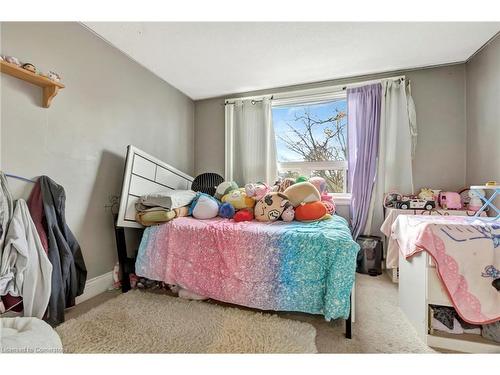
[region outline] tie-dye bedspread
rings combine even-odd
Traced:
[[[290,222],[259,223],[255,221],[237,223],[231,220],[219,218],[207,220],[199,220],[188,217],[178,218],[165,224],[146,228],[140,246],[136,264],[136,274],[150,279],[178,285],[195,293],[221,301],[264,310],[285,311],[296,311],[324,315],[326,319],[347,318],[349,314],[350,293],[354,282],[356,258],[359,247],[353,240],[345,220],[337,215],[328,220],[310,223]]]
[[[485,324],[500,321],[500,222],[487,221],[473,217],[455,216],[438,217],[434,216],[399,216],[392,226],[392,235],[398,242],[402,254],[406,259],[421,251],[427,251],[435,261],[438,274],[455,308],[460,316],[469,323],[478,324]]]

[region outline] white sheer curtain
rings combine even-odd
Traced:
[[[408,94],[404,82],[388,80],[382,82],[381,121],[380,125],[379,146],[377,168],[368,217],[364,232],[365,235],[381,235],[380,228],[384,218],[383,209],[383,201],[386,193],[393,191],[407,194],[413,193],[412,156],[416,142],[416,115],[413,101],[409,90]]]
[[[240,187],[249,182],[264,182],[272,184],[276,180],[277,172],[276,146],[272,118],[271,100],[266,98],[260,101],[244,100],[236,100],[234,104],[226,104],[226,158],[225,179],[236,181]]]

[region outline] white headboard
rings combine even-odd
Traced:
[[[118,217],[116,225],[122,227],[143,228],[140,224],[135,221],[135,216],[136,212],[135,205],[141,195],[167,190],[182,189],[190,189],[193,178],[162,161],[131,145],[127,146],[127,154]]]

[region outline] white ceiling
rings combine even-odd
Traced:
[[[98,23],[89,22],[84,23],[100,36],[194,100],[256,90],[388,71],[464,61],[500,30],[500,23],[319,23],[230,23],[106,22]]]

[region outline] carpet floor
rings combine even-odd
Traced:
[[[280,319],[270,314],[256,314],[271,320],[286,321],[292,323],[303,322],[311,325],[300,325],[300,336],[304,337],[300,347],[296,346],[294,341],[298,336],[288,336],[287,343],[271,342],[261,336],[247,337],[245,342],[264,340],[260,347],[243,347],[235,341],[234,347],[211,346],[210,339],[198,340],[199,332],[205,332],[205,316],[197,309],[190,312],[174,316],[174,323],[170,323],[180,337],[174,347],[186,352],[194,353],[207,352],[293,352],[297,350],[306,353],[314,352],[317,348],[318,353],[433,353],[434,351],[422,342],[398,306],[398,294],[397,285],[392,283],[386,275],[375,277],[356,274],[356,320],[353,326],[353,339],[349,340],[344,338],[344,320],[325,322],[324,317],[298,313],[278,313]],[[61,336],[66,352],[75,352],[89,351],[98,352],[131,352],[130,346],[119,343],[120,349],[99,343],[103,340],[111,340],[108,335],[135,345],[131,338],[135,331],[152,315],[150,326],[156,341],[162,326],[157,324],[159,318],[165,316],[166,307],[162,306],[162,315],[148,313],[149,307],[123,304],[123,296],[118,292],[106,292],[67,311],[66,316],[69,320],[57,329]],[[180,303],[192,306],[204,306],[217,307],[226,311],[225,318],[228,324],[209,322],[214,327],[225,332],[216,333],[218,336],[230,333],[229,324],[242,324],[239,318],[240,313],[254,313],[251,309],[230,307],[226,304],[203,302],[189,302],[178,298]],[[139,327],[133,329],[124,324],[111,322],[108,313],[102,314],[102,306],[108,307],[131,320],[139,322]],[[150,352],[150,339],[144,339],[134,350],[141,352]],[[173,352],[172,347],[164,346],[158,352]],[[86,321],[87,329],[77,323],[82,319]],[[308,335],[312,335],[313,345],[315,336],[315,347],[312,346]],[[289,345],[290,351],[283,349],[283,345]],[[158,295],[147,292],[141,295]],[[158,340],[168,340],[159,336]],[[163,336],[173,337],[171,333]],[[266,331],[269,325],[263,325]],[[316,330],[311,332],[312,325]],[[283,336],[277,336],[280,341]],[[107,327],[112,324],[113,329]],[[258,324],[263,324],[260,319]],[[233,329],[239,330],[237,326]]]
[[[317,353],[315,344],[316,330],[311,324],[280,318],[278,316],[183,299],[166,295],[136,290],[119,296],[74,319],[70,320],[56,328],[66,353]]]

